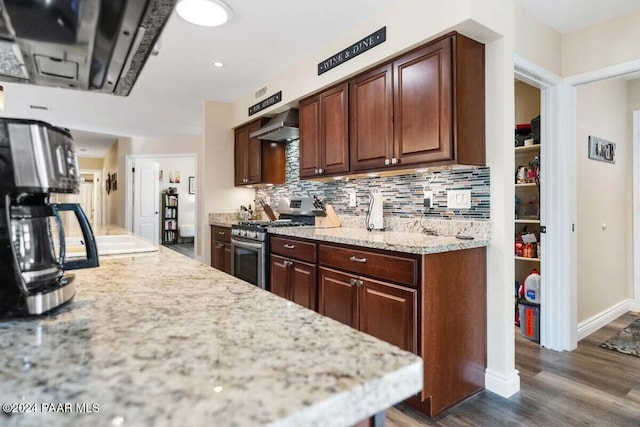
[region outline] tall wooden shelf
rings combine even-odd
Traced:
[[[178,193],[169,193],[165,190],[162,194],[162,207],[161,214],[162,212],[161,231],[162,243],[163,245],[170,244],[178,244]]]

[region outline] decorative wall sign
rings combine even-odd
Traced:
[[[355,57],[386,41],[386,26],[359,41],[323,61],[318,64],[318,76],[330,70]]]
[[[615,163],[615,156],[616,144],[612,142],[590,135],[589,137],[588,150],[588,158],[604,162],[611,163]]]
[[[264,109],[276,104],[282,100],[282,91],[279,91],[260,102],[256,104],[249,107],[248,110],[248,115],[250,116]]]

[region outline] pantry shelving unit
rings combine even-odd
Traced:
[[[178,193],[170,193],[165,190],[162,194],[162,215],[161,228],[162,243],[163,245],[172,244],[178,244]]]

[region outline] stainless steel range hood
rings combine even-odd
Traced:
[[[291,109],[277,115],[261,128],[258,130],[250,134],[250,138],[256,138],[264,140],[277,141],[290,141],[299,139],[298,114],[298,109]]]
[[[178,0],[0,0],[0,80],[5,81],[110,93],[125,96],[129,94],[173,9]]]

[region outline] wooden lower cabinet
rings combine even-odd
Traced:
[[[317,272],[317,267],[313,264],[295,260],[272,254],[270,264],[270,282],[271,292],[277,295],[290,300],[309,309],[316,310]]]
[[[228,274],[232,274],[231,267],[231,252],[230,235],[231,231],[229,227],[211,226],[211,266]]]
[[[380,281],[320,267],[319,308],[320,313],[388,342],[408,351],[415,352],[417,347],[416,322],[417,290]]]

